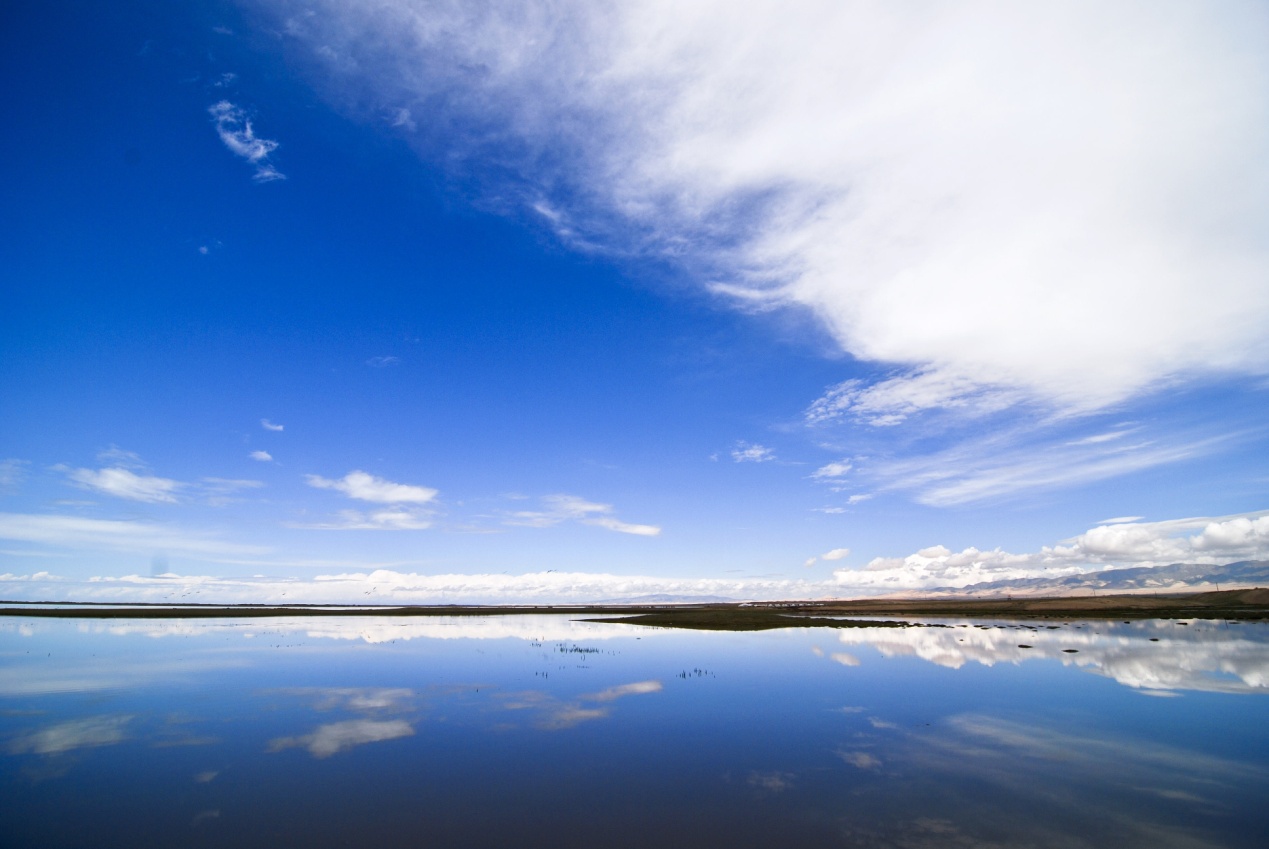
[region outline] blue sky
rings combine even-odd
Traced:
[[[384,3],[10,4],[4,13],[3,296],[0,312],[0,571],[5,595],[109,592],[157,597],[202,580],[233,601],[302,594],[364,596],[363,582],[401,598],[582,600],[663,592],[751,597],[856,594],[1188,559],[1216,562],[1264,556],[1269,544],[1266,420],[1269,360],[1269,15],[1260,4],[1077,3],[1042,11],[983,4],[692,4],[414,4]]]

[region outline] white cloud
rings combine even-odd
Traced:
[[[11,458],[0,461],[0,494],[8,493],[16,490],[26,475],[25,468],[28,464],[27,461]]]
[[[125,499],[150,503],[176,503],[178,492],[187,485],[174,480],[136,473],[126,468],[115,467],[96,470],[58,466],[57,470],[65,472],[70,480],[82,488]]]
[[[433,501],[439,492],[434,488],[396,483],[369,474],[359,470],[354,470],[340,479],[334,480],[311,474],[304,477],[311,487],[340,491],[350,498],[371,502],[389,504],[412,503],[421,504]]]
[[[844,559],[850,555],[850,549],[846,548],[837,548],[820,555],[821,559],[828,561],[834,561]]]
[[[759,444],[739,441],[731,453],[733,460],[738,463],[743,462],[765,462],[774,460],[775,456],[772,450]]]
[[[613,505],[591,502],[576,496],[561,494],[542,498],[544,509],[535,511],[518,511],[511,513],[504,522],[509,525],[541,528],[554,526],[567,521],[574,521],[603,528],[617,532],[641,536],[658,536],[662,530],[659,526],[626,523],[612,516]]]
[[[375,356],[366,360],[366,364],[372,367],[381,368],[400,364],[400,359],[395,356]]]
[[[245,490],[260,489],[266,485],[261,481],[246,479],[231,479],[215,477],[205,477],[200,482],[202,490],[208,504],[219,507],[238,501],[237,494]]]
[[[429,512],[415,508],[395,506],[379,510],[366,512],[351,510],[340,511],[336,521],[307,524],[294,524],[290,527],[324,530],[422,530],[432,527],[432,518]]]
[[[963,587],[982,582],[1022,580],[1039,577],[1054,578],[1125,566],[1158,566],[1182,562],[1222,564],[1245,559],[1269,559],[1269,510],[1237,516],[1192,518],[1148,523],[1131,522],[1101,525],[1054,546],[1044,546],[1037,552],[1016,554],[999,549],[986,550],[970,547],[956,553],[941,545],[930,546],[903,557],[876,557],[861,569],[842,569],[834,574],[841,586],[850,590],[895,591],[935,587]]]
[[[230,151],[254,165],[256,169],[254,179],[258,182],[269,182],[286,178],[267,159],[280,143],[256,136],[251,121],[243,110],[228,101],[221,100],[209,108],[219,137]]]
[[[101,550],[152,553],[158,551],[208,558],[265,554],[270,550],[263,547],[230,543],[205,535],[147,522],[94,519],[61,515],[0,513],[0,539],[4,539],[79,550]]]
[[[835,479],[843,477],[852,469],[852,463],[848,460],[843,460],[827,464],[821,467],[810,476],[815,479]]]
[[[0,588],[7,599],[174,601],[197,589],[199,601],[209,603],[447,603],[528,604],[583,603],[655,596],[693,597],[710,596],[745,600],[828,597],[840,592],[839,584],[770,578],[702,578],[553,571],[518,574],[422,574],[383,569],[322,574],[310,579],[256,577],[172,576],[127,575],[78,581],[44,574],[24,576],[0,575]],[[0,539],[5,527],[0,514]]]
[[[284,429],[284,425],[272,423],[269,419],[264,418],[260,420],[261,427],[266,430],[276,432],[282,432]]]
[[[267,451],[261,450],[256,450],[249,453],[250,458],[262,462],[272,462],[274,458]]]
[[[404,128],[412,132],[417,130],[417,125],[413,118],[410,110],[405,108],[397,108],[391,112],[390,126],[395,127],[399,127]]]
[[[939,587],[955,587],[988,581],[1050,578],[1094,572],[1110,566],[1156,566],[1180,562],[1220,564],[1249,559],[1269,559],[1269,514],[1269,510],[1240,515],[1099,526],[1069,540],[1027,554],[970,547],[956,553],[938,544],[903,557],[875,558],[861,569],[838,569],[829,581],[811,581],[776,578],[703,578],[550,571],[519,574],[416,574],[387,568],[322,574],[311,580],[198,576],[148,576],[100,577],[79,581],[43,573],[21,576],[0,574],[0,596],[15,599],[59,599],[71,601],[174,601],[195,590],[200,601],[223,603],[525,603],[536,604],[597,602],[653,596],[692,597],[713,596],[743,600],[836,598]],[[148,553],[158,550],[221,561],[287,565],[281,560],[228,560],[269,554],[268,550],[233,544],[146,524],[51,516],[0,514],[0,538],[70,549],[138,551]]]
[[[1020,491],[1067,487],[1109,478],[1207,455],[1229,444],[1236,436],[1186,438],[1185,434],[1173,434],[1156,440],[1144,437],[1133,441],[1053,441],[1021,427],[989,433],[929,454],[878,461],[858,471],[883,489],[911,491],[919,502],[935,506],[947,506],[1001,498]]]
[[[1127,523],[1139,521],[1145,517],[1142,516],[1121,516],[1100,520],[1097,524],[1102,525],[1106,525]]]
[[[845,414],[882,426],[935,406],[979,412],[1029,399],[1071,410],[1091,410],[1194,375],[1263,374],[1269,366],[1269,289],[1262,285],[1269,262],[1269,177],[1261,165],[1269,139],[1269,50],[1260,35],[1269,23],[1263,4],[1080,0],[1056,5],[938,2],[922,4],[669,2],[593,3],[546,11],[533,4],[327,3],[316,14],[288,19],[285,30],[311,47],[328,72],[327,89],[344,104],[369,104],[375,121],[387,111],[440,106],[443,133],[424,127],[414,137],[425,155],[452,163],[495,159],[512,178],[488,192],[553,214],[536,216],[575,245],[673,256],[713,288],[747,306],[800,305],[814,313],[845,352],[897,370],[877,384],[845,384],[812,409],[812,417]]]

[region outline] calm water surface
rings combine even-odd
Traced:
[[[1269,842],[1269,625],[1214,622],[1067,623],[1055,626],[941,620],[942,627],[783,630],[757,633],[701,633],[572,621],[566,616],[402,619],[367,618],[186,621],[0,619],[0,844],[31,847],[268,846],[468,846],[1265,847]]]

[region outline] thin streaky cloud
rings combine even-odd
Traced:
[[[226,100],[221,100],[208,109],[220,139],[231,152],[255,166],[254,179],[259,183],[286,179],[267,158],[280,146],[278,142],[257,136],[251,121],[243,109]]]
[[[0,461],[0,493],[9,493],[15,491],[26,477],[26,467],[30,464],[26,461],[14,458],[10,458]]]
[[[542,509],[517,511],[507,515],[503,522],[507,525],[538,528],[545,528],[572,521],[603,528],[615,532],[640,536],[658,536],[662,528],[652,525],[627,523],[613,516],[614,509],[612,505],[594,502],[573,495],[559,494],[542,498]]]
[[[260,421],[262,428],[269,431],[278,432],[282,432],[284,429],[284,425],[272,423],[269,419],[263,417]]]
[[[0,513],[0,538],[42,545],[55,549],[100,550],[152,553],[157,550],[214,560],[222,556],[258,556],[271,552],[267,547],[240,544],[219,539],[213,536],[148,522],[98,519],[54,514],[32,514]]]

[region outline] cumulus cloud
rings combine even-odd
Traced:
[[[837,548],[820,555],[821,559],[828,561],[842,560],[850,555],[850,549],[846,548]]]
[[[284,425],[272,423],[269,419],[265,418],[260,420],[260,423],[263,429],[275,432],[282,432],[284,429]]]
[[[262,462],[272,462],[274,458],[267,451],[261,450],[257,450],[250,452],[250,458]]]
[[[1016,581],[1040,577],[1055,578],[1123,566],[1158,566],[1181,562],[1220,564],[1246,559],[1269,559],[1269,510],[1255,513],[1214,518],[1202,517],[1147,523],[1134,522],[1100,525],[1062,543],[1043,547],[1037,552],[1014,554],[999,548],[984,551],[972,546],[956,553],[941,545],[930,546],[903,557],[876,557],[861,569],[842,569],[834,574],[840,584],[853,590],[899,590],[935,587],[961,587],[992,581]]]
[[[523,573],[423,574],[384,569],[319,574],[310,580],[262,577],[168,576],[132,575],[74,580],[42,573],[35,575],[0,575],[3,598],[26,599],[173,601],[196,589],[199,601],[211,603],[433,603],[530,604],[583,603],[660,596],[690,598],[706,596],[744,600],[830,597],[841,590],[835,582],[816,582],[771,578],[705,578],[553,571]],[[6,537],[6,526],[0,513],[0,538]]]
[[[612,515],[613,505],[593,502],[576,496],[561,494],[542,498],[543,509],[535,511],[515,511],[504,520],[506,524],[517,526],[545,528],[569,521],[595,526],[621,533],[643,536],[658,536],[662,528],[652,525],[627,523],[619,520]]]
[[[312,487],[339,491],[351,498],[371,502],[387,504],[413,503],[421,504],[433,501],[439,492],[434,488],[396,483],[359,470],[354,470],[340,479],[327,479],[317,475],[305,475],[306,482]]]
[[[256,135],[251,121],[242,109],[228,101],[221,100],[208,109],[221,140],[230,151],[255,166],[254,178],[258,183],[286,179],[269,160],[269,156],[278,148],[279,143]]]
[[[759,444],[740,441],[732,451],[731,456],[736,463],[746,462],[767,462],[775,459],[774,453],[771,449]]]
[[[282,30],[309,47],[327,92],[371,120],[424,108],[435,118],[410,135],[424,155],[491,182],[487,196],[523,208],[574,246],[673,258],[713,290],[750,309],[793,304],[811,310],[844,352],[891,369],[880,381],[839,384],[810,409],[813,421],[845,417],[884,427],[933,407],[979,414],[1027,401],[1084,412],[1196,375],[1263,374],[1269,367],[1269,289],[1262,285],[1269,262],[1269,177],[1262,165],[1269,140],[1269,52],[1262,37],[1269,15],[1263,4],[1080,0],[1056,5],[938,2],[922,4],[707,2],[588,3],[547,10],[527,1],[499,5],[317,2],[315,15],[276,0]]]
[[[874,558],[861,568],[839,568],[828,581],[814,581],[769,577],[745,578],[705,578],[552,571],[517,574],[417,574],[388,568],[335,571],[307,580],[294,579],[131,575],[74,580],[43,573],[32,575],[0,575],[0,596],[17,599],[172,601],[196,590],[200,601],[223,603],[442,603],[529,604],[582,603],[663,596],[683,598],[717,597],[744,600],[841,598],[1001,581],[1084,575],[1092,581],[1102,569],[1125,566],[1159,567],[1174,563],[1215,564],[1269,558],[1269,514],[1268,510],[1240,515],[1099,526],[1072,538],[1027,554],[971,547],[955,553],[943,545],[932,545],[906,556]],[[258,558],[249,562],[269,563],[270,551],[169,530],[156,525],[53,516],[0,514],[0,538],[41,544],[55,548],[184,553],[205,559]],[[1191,579],[1170,577],[1164,589],[1206,584],[1200,574]]]

